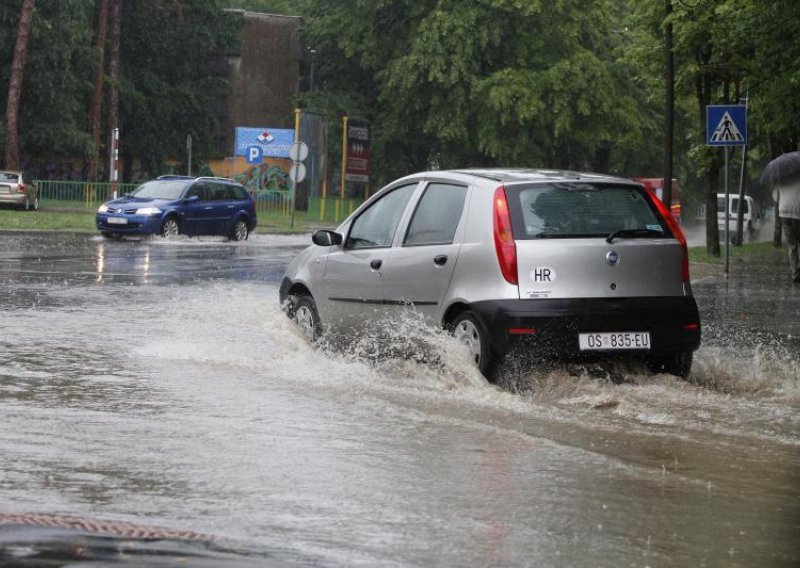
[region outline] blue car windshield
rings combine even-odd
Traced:
[[[160,199],[169,200],[178,200],[189,182],[178,180],[153,180],[145,183],[138,187],[132,194],[133,197],[140,198]]]

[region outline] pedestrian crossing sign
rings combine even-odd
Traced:
[[[714,146],[738,146],[747,144],[747,114],[745,105],[708,105],[706,114],[707,132],[707,145]]]

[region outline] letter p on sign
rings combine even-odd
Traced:
[[[247,148],[246,161],[248,164],[261,163],[263,159],[263,154],[262,150],[260,146],[250,146]]]

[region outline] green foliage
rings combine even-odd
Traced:
[[[308,20],[309,43],[318,50],[320,79],[326,90],[357,92],[364,101],[374,130],[373,151],[382,179],[420,168],[477,165],[539,166],[627,171],[641,166],[638,149],[655,136],[658,126],[644,102],[646,98],[616,59],[622,17],[613,1],[562,1],[557,3],[485,0],[467,3],[450,0],[420,0],[403,2],[312,0]]]
[[[59,156],[83,156],[89,144],[87,120],[92,54],[91,46],[92,36],[93,0],[40,0],[36,2],[26,65],[24,71],[19,123],[19,136],[24,160],[44,160]],[[3,3],[0,13],[0,84],[7,87],[21,1]],[[0,102],[4,115],[7,91],[5,87],[0,94]]]
[[[194,153],[201,158],[213,153],[217,124],[212,105],[230,89],[226,78],[212,74],[210,66],[215,56],[223,56],[233,49],[237,41],[238,17],[222,11],[217,0],[189,0],[155,3],[151,0],[130,0],[123,5],[120,74],[120,127],[124,137],[124,150],[140,160],[145,170],[154,175],[162,171],[164,162],[167,158],[185,155],[187,134],[192,134]]]
[[[329,116],[330,163],[337,164],[342,114],[368,119],[373,127],[374,185],[417,169],[474,165],[535,166],[598,170],[630,175],[660,176],[663,163],[664,40],[665,0],[168,0],[124,0],[119,89],[124,151],[157,174],[165,161],[185,155],[186,134],[192,134],[195,157],[212,155],[217,127],[213,105],[229,87],[225,78],[210,71],[209,62],[236,49],[238,17],[223,7],[304,16],[304,43],[314,49],[315,89],[297,96],[303,106]],[[675,172],[683,188],[700,185],[719,168],[721,153],[704,147],[704,105],[736,102],[749,94],[750,176],[754,184],[765,160],[800,145],[800,42],[795,41],[800,23],[796,0],[674,0],[672,17],[677,84]],[[95,0],[37,0],[21,104],[20,135],[24,158],[83,157],[90,149],[87,112],[92,80]],[[0,85],[7,85],[21,0],[0,1]]]

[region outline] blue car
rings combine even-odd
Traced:
[[[257,219],[254,201],[242,185],[229,178],[173,176],[162,176],[155,180],[145,182],[132,193],[105,203],[99,207],[96,217],[96,226],[103,236],[110,238],[119,238],[125,235],[139,235],[158,234],[165,237],[181,234],[190,235],[221,235],[237,241],[246,239],[256,226]]]

